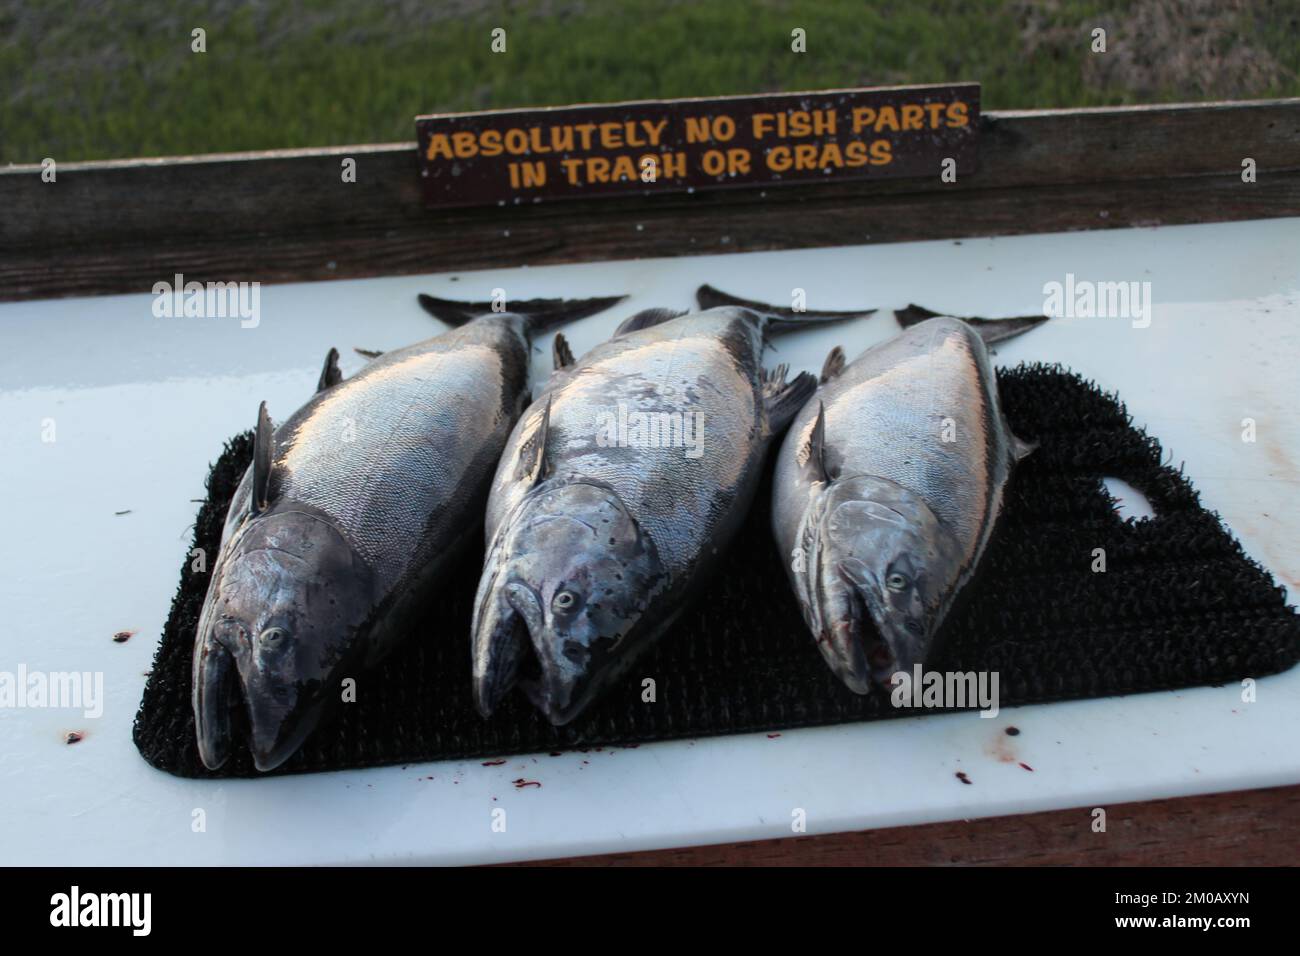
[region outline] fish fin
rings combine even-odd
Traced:
[[[975,317],[964,319],[980,336],[987,346],[1013,338],[1042,324],[1049,320],[1045,314],[993,319],[988,319]]]
[[[551,399],[549,395],[538,427],[525,443],[520,453],[515,479],[524,482],[530,486],[534,485],[549,473],[546,464],[546,448],[551,408]]]
[[[842,373],[846,364],[846,359],[842,347],[836,346],[829,353],[823,365],[820,376],[820,383],[824,384]]]
[[[571,366],[575,363],[575,358],[566,337],[561,333],[557,333],[553,341],[553,366],[556,371]]]
[[[817,387],[817,378],[809,373],[800,373],[787,383],[788,365],[782,364],[771,370],[763,372],[762,392],[764,404],[766,408],[770,434],[776,434],[783,430],[814,393]]]
[[[906,329],[929,319],[944,315],[944,313],[936,312],[915,304],[909,304],[905,309],[895,310],[895,318],[901,327]]]
[[[459,327],[478,317],[495,313],[508,313],[524,317],[526,334],[532,336],[608,309],[625,299],[625,295],[579,299],[545,298],[511,301],[485,301],[475,302],[447,300],[420,293],[418,300],[421,307],[435,317],[454,327]]]
[[[806,327],[810,324],[848,320],[866,316],[876,312],[874,308],[868,309],[841,311],[827,311],[797,310],[734,296],[705,283],[697,289],[696,299],[701,310],[723,306],[732,306],[747,309],[759,315],[765,331],[773,335]]]
[[[530,336],[546,332],[571,322],[603,312],[626,299],[625,295],[580,299],[540,299],[526,300],[510,303],[509,310],[526,317],[526,331]]]
[[[686,314],[687,312],[660,308],[644,310],[624,320],[617,328],[614,333],[614,337],[652,327],[665,323]]]
[[[454,327],[461,327],[483,312],[491,310],[491,303],[486,303],[487,308],[479,309],[484,303],[460,302],[438,298],[421,293],[416,298],[422,308],[432,316]]]
[[[337,384],[343,380],[343,376],[338,364],[339,356],[338,350],[332,347],[327,354],[317,385],[317,393]]]
[[[972,316],[949,316],[961,320],[978,333],[986,346],[1015,337],[1047,321],[1048,317],[1042,314],[994,319]],[[895,317],[899,324],[905,329],[929,319],[945,315],[914,304],[909,304],[906,308],[895,312]]]
[[[383,350],[373,350],[354,347],[353,351],[360,355],[369,359],[373,359],[385,354]]]
[[[250,498],[250,510],[255,516],[265,510],[269,502],[269,491],[272,462],[273,435],[271,422],[265,401],[259,405],[258,420],[255,434],[252,467],[252,484]]]
[[[1039,443],[1024,440],[1014,434],[1007,425],[1007,429],[1010,436],[1010,442],[1012,455],[1014,461],[1018,462],[1023,460],[1039,448]]]
[[[814,482],[824,482],[829,480],[825,462],[824,450],[825,436],[825,415],[824,404],[819,402],[818,414],[808,440],[798,452],[796,459],[805,477]]]

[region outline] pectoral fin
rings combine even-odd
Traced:
[[[338,364],[339,354],[337,348],[331,348],[327,354],[318,382],[317,393],[337,384],[343,380],[343,376]]]
[[[571,366],[575,363],[575,358],[568,342],[563,333],[557,333],[553,341],[553,366],[556,371]]]
[[[805,478],[810,482],[825,482],[829,480],[825,462],[824,450],[825,438],[825,406],[819,402],[819,410],[808,438],[797,454],[797,461]]]
[[[828,355],[823,366],[820,377],[820,383],[823,384],[840,375],[844,370],[846,363],[846,359],[843,349],[839,346],[835,346]]]
[[[548,395],[547,403],[538,426],[531,436],[525,441],[520,453],[516,475],[516,480],[522,481],[531,487],[548,474],[546,459],[546,447],[550,421],[551,401]]]
[[[788,365],[784,364],[763,373],[762,394],[767,416],[770,434],[775,435],[787,427],[795,415],[813,395],[817,387],[817,378],[808,373],[800,373],[787,384]]]
[[[259,405],[258,421],[255,434],[252,467],[252,483],[250,499],[250,509],[255,516],[265,510],[269,502],[269,497],[273,450],[273,431],[265,401]]]

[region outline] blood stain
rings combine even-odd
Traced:
[[[1011,736],[1017,736],[1021,733],[1018,727],[1012,726],[1008,726],[1005,730],[1006,735]]]
[[[504,758],[491,761],[486,761],[481,764],[484,766],[499,766],[504,764],[507,762]]]
[[[1020,762],[1019,766],[1025,770],[1030,772],[1034,772],[1033,768],[1024,762]]]
[[[114,634],[112,640],[117,643],[124,643],[138,632],[134,630],[123,630]]]
[[[966,773],[961,771],[959,771],[954,774],[963,784],[970,785],[973,783],[968,777]]]
[[[540,782],[536,781],[530,781],[523,778],[520,778],[512,782],[517,789],[522,789],[528,787],[535,787],[539,788],[542,786]]]

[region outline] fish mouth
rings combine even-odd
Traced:
[[[234,658],[230,651],[211,634],[195,645],[194,666],[196,678],[193,682],[192,698],[196,724],[196,737],[200,757],[205,767],[211,770],[218,770],[229,758],[238,702],[237,676]]]
[[[317,724],[316,716],[322,708],[317,704],[299,713],[289,710],[264,708],[255,710],[250,706],[248,711],[249,729],[248,739],[250,752],[256,769],[263,772],[275,769],[296,753]]]
[[[863,577],[862,567],[842,568],[838,576],[843,587],[836,604],[836,613],[823,617],[818,644],[832,670],[850,690],[859,695],[869,694],[874,688],[891,690],[893,674],[910,667],[915,656],[911,645],[918,635],[910,634],[901,640],[894,633],[882,602],[869,579]]]
[[[897,653],[893,642],[884,635],[875,615],[870,613],[867,603],[859,597],[852,603],[861,611],[849,619],[832,622],[824,632],[821,643],[832,669],[846,686],[856,694],[866,695],[876,688],[887,690],[893,687],[892,678],[896,672],[909,669],[903,662],[904,656]]]
[[[591,681],[586,671],[586,651],[567,641],[561,652],[563,660],[554,659],[548,648],[555,639],[547,632],[538,595],[526,585],[512,581],[494,598],[490,613],[479,628],[485,636],[477,648],[473,690],[475,705],[482,717],[490,717],[516,685],[553,725],[562,726],[575,718],[585,706]]]
[[[877,593],[867,588],[857,592],[868,613],[860,634],[870,679],[879,688],[887,692],[895,686],[893,678],[900,672],[911,673],[913,667],[924,655],[923,649],[929,644],[924,627],[916,621],[906,619],[900,626],[897,620],[889,618]]]
[[[301,710],[256,687],[250,693],[247,683],[258,679],[243,672],[235,654],[216,637],[210,636],[196,646],[195,663],[197,678],[193,683],[193,696],[196,739],[200,758],[207,769],[216,771],[228,761],[236,736],[245,739],[255,767],[263,772],[278,768],[298,750],[314,728],[323,705],[318,703]]]
[[[532,679],[541,672],[525,618],[505,600],[494,597],[494,606],[475,633],[475,664],[473,678],[473,697],[476,708],[484,718],[490,717],[520,679]]]
[[[575,679],[542,668],[537,679],[521,679],[519,685],[534,706],[543,713],[553,726],[564,726],[578,716],[586,706],[588,696],[582,689],[590,683],[583,677]]]
[[[854,589],[847,603],[847,614],[825,623],[819,644],[832,670],[849,689],[860,696],[872,691],[874,669],[868,647],[878,656],[880,642],[867,640],[875,630],[862,593]]]

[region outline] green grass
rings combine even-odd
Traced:
[[[218,0],[167,4],[166,13],[140,11],[139,0],[101,2],[0,0],[0,162],[59,161],[410,140],[415,113],[631,99],[732,94],[861,85],[977,80],[983,84],[985,110],[1300,95],[1300,43],[1294,1],[1125,0],[1107,5],[1086,0],[929,2],[826,0],[811,4],[736,0],[700,3],[636,0],[568,5],[551,0],[507,4],[457,0],[446,13],[412,0],[367,7],[341,0],[311,0],[278,6]],[[1099,24],[1108,30],[1109,51],[1103,58],[1089,51],[1090,30]],[[797,26],[807,30],[808,53],[791,53],[789,32]],[[207,53],[190,52],[190,30],[199,25],[207,31]],[[490,52],[490,29],[507,29],[507,53]]]

